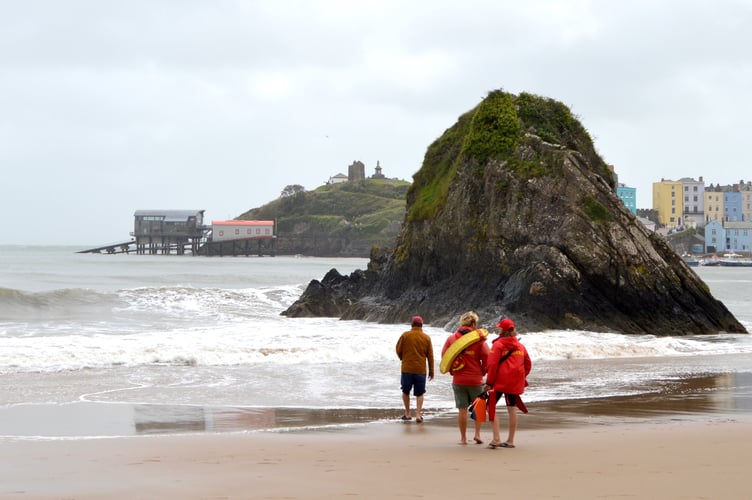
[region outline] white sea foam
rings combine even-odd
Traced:
[[[408,325],[390,325],[325,318],[287,318],[280,313],[300,296],[310,279],[319,279],[334,266],[343,274],[365,266],[364,259],[211,259],[169,256],[73,256],[55,254],[39,260],[33,255],[19,255],[10,274],[0,265],[0,283],[9,288],[0,289],[0,371],[7,383],[0,404],[90,402],[268,407],[279,406],[314,408],[399,408],[399,361],[394,353],[396,341]],[[521,329],[521,341],[528,347],[534,366],[526,401],[637,394],[658,378],[669,383],[679,377],[724,369],[725,358],[713,365],[712,357],[752,352],[752,341],[748,335],[664,337],[557,330],[532,333]],[[752,323],[748,283],[737,283],[740,270],[733,276],[712,269],[713,289],[747,327]],[[436,379],[428,384],[430,407],[450,410],[454,407],[450,376],[436,373]],[[431,326],[424,328],[432,338],[437,362],[448,332]],[[33,273],[24,270],[42,262]]]

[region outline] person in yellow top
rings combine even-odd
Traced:
[[[411,323],[411,330],[404,332],[399,339],[396,345],[396,352],[401,362],[401,385],[403,405],[405,410],[401,420],[406,421],[411,420],[410,401],[410,391],[412,390],[416,400],[416,420],[419,424],[423,422],[422,410],[426,385],[426,372],[428,372],[428,380],[434,380],[434,361],[432,341],[428,335],[422,330],[423,320],[421,316],[413,316]]]

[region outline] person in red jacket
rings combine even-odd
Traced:
[[[483,335],[479,341],[472,344],[463,350],[459,357],[462,360],[454,365],[460,368],[450,370],[452,377],[452,387],[456,406],[459,410],[458,417],[458,424],[461,437],[460,444],[467,444],[466,434],[468,423],[468,407],[483,390],[483,378],[486,372],[486,365],[489,353],[489,348]],[[460,325],[457,331],[447,338],[442,349],[442,357],[452,344],[464,335],[477,329],[478,316],[473,310],[462,314],[460,318]],[[476,418],[474,440],[476,444],[482,444],[481,435],[482,422]]]
[[[488,361],[488,371],[484,390],[494,389],[489,400],[489,419],[492,423],[493,438],[488,447],[492,449],[499,448],[515,448],[514,439],[518,422],[517,410],[518,406],[524,413],[528,413],[520,397],[528,383],[526,379],[531,370],[532,364],[527,350],[518,340],[514,322],[508,318],[503,318],[496,325],[499,329],[499,336],[492,343]],[[509,417],[508,439],[501,443],[499,423],[495,415],[495,404],[504,396]]]

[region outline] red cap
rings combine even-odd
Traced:
[[[416,316],[418,315],[414,316],[413,317],[411,323],[414,326],[422,326],[423,324],[423,320],[421,316]]]
[[[508,318],[504,318],[498,322],[496,326],[500,328],[504,331],[510,331],[515,328],[515,324],[512,320]]]

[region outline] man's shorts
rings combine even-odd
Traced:
[[[412,389],[415,397],[423,395],[426,391],[426,374],[416,374],[401,372],[401,389],[404,394],[409,394]]]
[[[453,391],[456,408],[461,409],[467,409],[468,407],[482,391],[483,387],[482,385],[474,386],[452,384]]]

